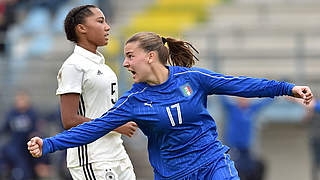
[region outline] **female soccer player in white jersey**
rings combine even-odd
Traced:
[[[62,121],[65,129],[69,129],[83,123],[99,117],[108,110],[113,107],[118,98],[117,78],[114,72],[105,64],[105,60],[102,54],[97,51],[97,47],[107,45],[110,27],[106,22],[105,17],[101,10],[93,5],[84,5],[72,9],[67,15],[64,22],[65,31],[67,39],[76,44],[73,53],[69,56],[60,69],[57,77],[58,81],[58,88],[55,94],[60,95]],[[136,179],[131,162],[122,144],[121,133],[131,137],[135,131],[137,126],[135,122],[129,122],[91,143],[74,148],[67,149],[67,166],[73,178],[73,179],[84,180],[98,179],[105,180],[106,175],[115,178],[132,180]]]
[[[132,88],[117,101],[116,105],[101,117],[49,138],[43,139],[34,136],[28,143],[28,149],[35,158],[54,151],[89,143],[129,121],[134,121],[148,138],[149,159],[154,170],[154,179],[181,180],[235,180],[239,179],[237,171],[227,152],[230,149],[218,140],[217,128],[214,120],[207,111],[207,95],[220,94],[248,97],[270,97],[286,95],[303,98],[305,103],[309,103],[313,96],[309,86],[296,86],[290,83],[245,77],[227,76],[199,68],[191,67],[195,62],[190,43],[170,38],[162,38],[157,34],[149,32],[143,32],[134,35],[126,42],[124,51],[125,57],[123,66],[131,72],[135,83]],[[168,62],[172,66],[167,66]]]

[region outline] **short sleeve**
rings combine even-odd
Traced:
[[[69,93],[81,93],[82,91],[82,84],[83,76],[84,72],[79,69],[74,66],[76,65],[63,65],[59,72],[57,77],[58,83],[58,88],[56,92],[56,95],[59,95]]]

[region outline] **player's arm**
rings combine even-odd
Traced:
[[[40,148],[41,154],[42,155],[52,152],[82,145],[90,143],[94,141],[108,133],[114,129],[123,125],[128,122],[133,120],[135,116],[134,117],[133,111],[133,107],[129,101],[127,96],[124,96],[117,101],[116,105],[101,117],[81,124],[68,130],[58,134],[55,136],[41,140],[42,145],[37,143],[35,144],[30,141],[30,144],[28,141],[28,148],[31,154],[34,155],[33,152],[35,149]],[[38,157],[39,154],[34,157]]]
[[[38,137],[34,137],[27,143],[30,154],[34,157],[40,157],[48,153],[54,152],[58,150],[63,150],[69,148],[76,147],[93,142],[111,131],[116,128],[126,123],[126,120],[122,119],[123,120],[113,119],[114,121],[105,117],[101,117],[81,124],[68,130],[58,134],[52,137],[42,139]]]
[[[60,99],[61,115],[62,122],[64,129],[69,129],[85,122],[87,122],[91,120],[91,119],[85,117],[78,114],[79,105],[80,99],[80,94],[76,93],[66,93],[68,94],[64,94],[60,95]]]
[[[93,142],[111,131],[117,127],[121,126],[128,121],[124,119],[113,119],[105,118],[101,117],[88,122],[86,122],[54,136],[49,138],[42,139],[38,137],[34,137],[27,143],[30,154],[34,157],[40,157],[48,153],[54,152],[58,150],[63,150],[69,148],[76,147]],[[34,140],[37,139],[37,141]]]
[[[233,95],[243,97],[270,97],[287,95],[296,97],[304,99],[306,104],[310,103],[313,96],[311,91],[308,86],[295,86],[294,84],[272,80],[263,79],[241,76],[228,76],[221,74],[198,68],[198,73],[196,73],[198,80],[207,92],[209,94],[218,94]]]
[[[92,120],[78,114],[79,105],[80,99],[80,95],[82,92],[82,84],[84,73],[82,69],[76,65],[72,64],[64,64],[60,70],[57,77],[58,83],[58,88],[56,94],[60,96],[60,102],[61,118],[64,129],[69,129],[83,123]]]
[[[69,129],[85,122],[91,121],[91,119],[85,117],[78,114],[78,111],[80,99],[80,95],[77,93],[66,93],[68,94],[64,94],[60,95],[61,113],[63,127],[66,129]],[[134,122],[129,122],[113,130],[129,137],[132,137],[135,132],[137,127],[138,127],[136,123]]]

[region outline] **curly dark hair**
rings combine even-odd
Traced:
[[[91,8],[97,8],[97,6],[93,5],[82,5],[84,6],[80,6],[76,7],[69,11],[64,21],[64,27],[67,39],[71,41],[72,42],[76,43],[78,42],[78,38],[75,31],[75,27],[79,24],[83,23],[85,18],[94,14],[93,13],[90,9]]]

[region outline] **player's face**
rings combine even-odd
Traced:
[[[142,48],[139,47],[139,42],[132,42],[126,44],[124,50],[125,60],[124,58],[123,66],[128,69],[128,71],[132,73],[132,77],[135,83],[143,82],[147,82],[148,78],[151,74],[151,67],[149,61],[148,63],[149,57],[149,53],[145,52]]]
[[[83,24],[86,29],[86,37],[88,42],[93,45],[98,46],[103,46],[108,44],[108,38],[110,27],[106,22],[105,17],[101,10],[98,8],[90,8],[91,12],[92,10],[93,15],[86,17],[85,20],[84,24]]]

